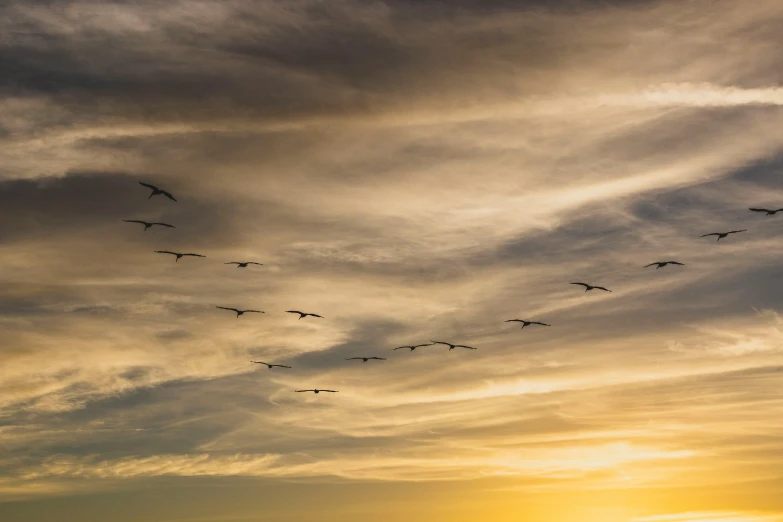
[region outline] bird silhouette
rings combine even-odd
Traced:
[[[234,308],[218,306],[216,306],[216,308],[236,312],[237,316],[237,318],[244,314],[245,313],[264,313],[263,311],[253,310],[241,310]]]
[[[428,344],[410,345],[397,347],[392,349],[392,351],[402,349],[410,349],[410,351],[414,351],[417,348],[427,346],[431,346],[434,344],[432,343],[426,343]]]
[[[779,212],[783,211],[783,208],[774,210],[759,208],[751,208],[748,210],[755,212],[765,212],[767,216],[772,216]]]
[[[147,222],[140,220],[123,220],[124,222],[144,224],[144,232],[151,227],[156,225],[161,226],[172,228],[177,228],[172,225],[166,223],[158,222]]]
[[[744,230],[736,230],[723,233],[714,233],[706,234],[699,237],[718,236],[717,241],[719,241],[724,238],[731,234],[739,233],[747,231],[747,229],[742,229]]]
[[[585,292],[590,291],[594,289],[597,289],[602,290],[608,292],[612,292],[612,291],[604,287],[591,285],[581,282],[573,282],[568,284],[576,285],[580,285],[585,287]]]
[[[223,264],[236,264],[238,269],[239,268],[246,268],[249,264],[260,265],[262,266],[263,264],[255,262],[228,262]]]
[[[317,314],[309,313],[305,313],[300,311],[290,310],[289,310],[285,312],[288,313],[293,313],[298,314],[301,316],[297,319],[301,319],[308,316],[323,318],[323,317]]]
[[[351,358],[347,358],[344,360],[361,360],[365,363],[369,360],[386,360],[386,358],[374,357],[353,357]]]
[[[544,322],[533,321],[529,321],[518,319],[513,319],[511,320],[507,320],[504,322],[518,322],[522,323],[522,327],[520,328],[524,329],[526,326],[533,325],[551,326],[550,324],[542,323]]]
[[[339,391],[334,390],[320,389],[310,389],[306,390],[296,390],[296,392],[313,392],[316,394],[323,392],[337,393]]]
[[[671,264],[672,265],[679,265],[684,266],[684,264],[676,261],[666,261],[662,262],[654,262],[644,267],[645,268],[656,265],[656,270]]]
[[[270,364],[265,362],[259,361],[249,361],[256,364],[261,364],[265,365],[269,368],[267,369],[271,369],[274,367],[288,368],[292,368],[289,366],[277,364]]]
[[[175,262],[178,262],[180,258],[184,257],[185,256],[198,257],[202,257],[203,258],[207,256],[193,253],[178,253],[170,251],[155,251],[155,253],[168,254],[177,256],[176,257]]]
[[[153,185],[145,183],[139,181],[139,184],[148,188],[152,190],[152,191],[148,199],[152,198],[154,196],[159,195],[163,195],[172,200],[176,202],[178,201],[172,196],[172,194]]]
[[[430,341],[434,344],[441,344],[449,346],[449,350],[452,350],[456,348],[463,348],[467,349],[476,350],[477,348],[472,347],[465,345],[461,345],[440,341]]]

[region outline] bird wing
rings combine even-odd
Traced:
[[[251,363],[262,364],[269,366],[270,366],[269,364],[264,362],[258,361],[250,361]]]
[[[335,393],[339,391],[334,390],[330,390],[322,389],[318,391],[323,392],[330,392]]]
[[[286,368],[291,368],[290,366],[275,364],[269,366],[272,366]]]
[[[370,357],[367,359],[380,360],[386,360],[386,358],[376,357]]]
[[[206,256],[198,254],[192,253],[186,253],[181,255],[185,256],[202,257],[206,257]]]
[[[775,210],[775,212],[778,212],[783,211],[783,208]]]
[[[360,357],[354,357],[350,358],[346,358],[345,360],[358,360],[363,358]]]
[[[147,187],[153,190],[159,190],[156,186],[142,182],[139,181],[139,184],[143,186]]]
[[[400,346],[402,347],[397,347],[393,349],[392,350],[392,351],[400,349],[411,349],[411,346]]]
[[[586,287],[584,288],[588,288],[591,286],[585,283],[579,282],[573,282],[568,284],[576,285],[580,285]]]
[[[310,390],[296,390],[296,392],[312,392],[316,391],[312,389]]]
[[[476,350],[477,348],[465,345],[453,345],[456,347],[460,347],[462,348]]]
[[[228,262],[223,264],[235,264],[239,265],[243,263],[235,262]]]
[[[751,208],[748,210],[756,212],[769,212],[769,210],[768,209],[758,208]]]
[[[439,341],[430,341],[434,344],[441,344],[451,346],[455,346],[451,344],[451,343]]]
[[[166,223],[158,222],[153,222],[152,225],[157,225],[172,228],[177,228],[174,226]]]
[[[303,312],[293,310],[289,310],[287,311],[286,312],[286,313],[290,313],[303,314]]]
[[[718,233],[709,233],[711,234],[706,234],[699,237],[718,236],[722,235],[719,233]]]
[[[246,264],[251,264],[264,266],[263,265],[262,263],[253,262],[249,262]]]
[[[684,266],[684,264],[680,262],[674,261],[668,261],[667,264],[671,264],[680,265]]]
[[[134,223],[145,224],[146,225],[147,223],[143,221],[137,220],[122,220],[125,222],[129,222]]]
[[[644,268],[645,268],[652,266],[660,264],[656,262],[655,262],[644,266]]]
[[[727,234],[730,234],[743,232],[747,231],[747,229],[744,229],[740,230],[736,230],[727,232]]]
[[[245,310],[242,312],[248,313],[246,312],[259,313],[264,313],[263,311],[253,310]]]
[[[309,313],[305,314],[307,316],[311,316],[320,318],[324,318],[323,317],[317,314]]]
[[[415,345],[416,348],[421,347],[430,346],[433,344],[429,343],[431,344],[425,344]]]
[[[216,308],[220,309],[233,311],[239,313],[240,311],[240,310],[233,308],[224,307],[220,306],[216,306]]]
[[[595,286],[594,288],[609,292],[611,292],[612,291],[604,287],[599,286]]]
[[[513,319],[511,320],[507,320],[503,322],[519,322],[523,323],[526,321],[518,319],[517,319]]]
[[[153,251],[156,253],[161,253],[175,255],[179,255],[178,253],[169,251]]]
[[[163,194],[170,199],[176,202],[178,201],[170,194],[170,193],[166,191],[162,191]]]
[[[552,325],[541,322],[533,321],[529,324],[534,324],[546,326],[550,326]]]

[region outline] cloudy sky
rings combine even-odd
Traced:
[[[783,514],[783,215],[753,214],[748,207],[783,208],[783,3],[776,0],[386,0],[8,1],[0,9],[0,517],[5,522],[399,522],[519,522],[781,522]],[[424,347],[412,352],[392,347],[436,339],[475,346],[477,350]],[[122,219],[162,220],[177,227],[146,230]],[[161,185],[179,200],[151,197],[139,181]],[[175,260],[154,250],[197,252],[207,257]],[[215,305],[265,310],[238,318]],[[573,280],[606,286],[614,292],[583,292]],[[718,242],[702,233],[749,229]],[[512,318],[544,321],[553,326],[520,328]],[[293,390],[318,387],[339,390],[336,394],[299,394]],[[317,312],[325,318],[297,320],[289,309]],[[642,267],[659,260],[678,260],[686,266]],[[265,264],[239,269],[225,262],[249,260]],[[354,356],[386,356],[386,361],[345,361]],[[251,359],[290,365],[269,371]]]

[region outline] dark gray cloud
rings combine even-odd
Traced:
[[[472,16],[499,17],[541,11],[545,3],[465,3],[456,7],[434,2],[357,3],[350,6],[328,6],[315,2],[297,2],[279,16],[270,16],[271,6],[213,3],[181,19],[155,20],[156,14],[168,15],[164,9],[138,5],[140,16],[148,16],[152,30],[129,30],[106,14],[107,4],[99,4],[106,26],[100,26],[100,18],[81,18],[60,4],[44,15],[30,16],[21,4],[13,3],[5,7],[12,32],[0,46],[0,90],[7,96],[43,96],[69,109],[71,119],[124,118],[139,120],[245,119],[250,117],[287,118],[358,114],[406,103],[410,97],[437,100],[437,96],[473,88],[488,94],[543,94],[552,88],[529,80],[523,89],[515,74],[522,70],[555,77],[557,69],[585,52],[578,35],[566,40],[550,22],[525,24],[524,30],[472,23]],[[601,11],[612,6],[606,3],[570,2],[570,7]],[[118,1],[118,13],[133,11],[133,5]]]
[[[5,241],[24,240],[43,240],[76,233],[88,235],[110,224],[123,231],[123,239],[129,237],[124,232],[144,230],[140,225],[122,223],[123,219],[161,220],[181,223],[176,235],[170,234],[170,242],[186,242],[198,237],[216,241],[231,237],[230,217],[213,202],[189,199],[187,189],[180,191],[166,184],[166,180],[149,174],[115,173],[100,172],[84,173],[74,172],[58,177],[23,180],[8,180],[0,182],[0,205],[2,216],[0,233]],[[150,190],[139,185],[139,181],[156,184],[173,192],[185,204],[178,204],[160,196],[148,200]],[[156,234],[158,241],[166,241],[162,234]],[[148,235],[159,233],[158,229],[148,230]]]

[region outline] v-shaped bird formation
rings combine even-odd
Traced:
[[[444,341],[433,341],[427,343],[406,345],[395,347],[392,351],[408,349],[411,353],[420,348],[440,345],[448,347],[448,352],[458,348],[468,350],[477,350],[476,347]],[[162,195],[174,202],[178,202],[171,193],[154,185],[139,181],[139,184],[151,190],[148,200],[157,195]],[[144,226],[144,231],[156,226],[175,229],[174,225],[158,221],[148,221],[137,219],[127,219],[123,222],[140,224]],[[264,310],[242,309],[216,305],[216,309],[234,312],[237,319],[247,313],[265,314]],[[544,322],[516,318],[503,321],[509,323],[521,323],[521,329],[531,326],[539,326],[548,327],[552,325]],[[203,254],[177,252],[166,250],[155,250],[154,253],[173,255],[177,263],[182,257],[191,257],[206,258]],[[716,236],[718,241],[725,239],[731,235],[747,232],[747,229],[726,231],[705,234],[699,237],[709,237]],[[570,282],[569,284],[584,287],[585,291],[599,290],[609,293],[613,291],[605,287],[584,282]],[[284,313],[298,315],[298,321],[309,317],[322,319],[325,317],[315,313],[296,310],[285,310]],[[642,266],[646,268],[655,266],[657,270],[671,265],[686,266],[682,262],[671,260],[666,261],[658,261]],[[356,356],[343,358],[347,361],[360,361],[364,363],[371,361],[385,361],[386,357],[370,356]],[[250,265],[265,266],[257,261],[228,261],[224,265],[236,265],[236,268],[246,268]],[[766,216],[774,216],[783,209],[749,208],[751,212],[762,213]],[[268,363],[263,361],[249,361],[254,364],[264,365],[270,370],[274,368],[292,369],[288,365]],[[313,388],[294,391],[298,393],[310,392],[317,394],[323,392],[336,394],[339,390]]]

